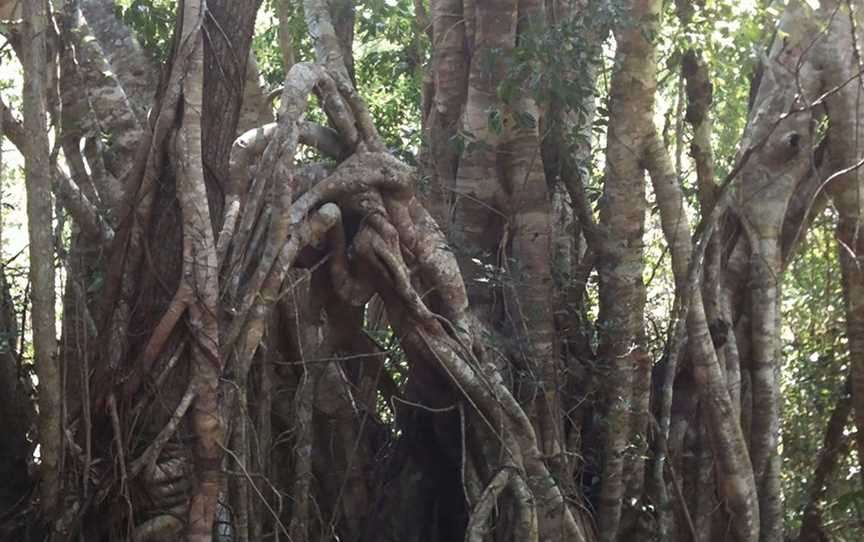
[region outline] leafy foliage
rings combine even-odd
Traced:
[[[167,59],[173,31],[175,18],[176,2],[169,0],[118,0],[114,6],[121,20],[132,28],[137,34],[138,39],[145,50],[155,60],[161,62]]]
[[[784,494],[787,500],[787,526],[793,531],[800,527],[801,512],[807,501],[811,474],[822,450],[825,429],[834,407],[844,390],[844,383],[850,370],[849,364],[841,280],[830,213],[812,228],[801,256],[792,264],[783,292],[784,323],[783,338],[784,369],[782,373],[782,388],[783,392],[782,441]],[[850,420],[844,433],[846,452],[835,479],[827,481],[829,489],[824,522],[829,528],[837,520],[858,516],[864,509],[864,496],[860,491],[860,469],[853,445],[854,431]],[[838,540],[859,540],[864,533],[860,529],[845,525],[832,534]]]
[[[411,163],[415,161],[420,145],[420,111],[422,80],[422,68],[427,59],[429,45],[415,29],[413,3],[409,0],[368,0],[358,11],[355,40],[355,67],[359,90],[368,103],[379,130],[389,148],[402,159]]]

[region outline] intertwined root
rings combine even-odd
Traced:
[[[554,529],[578,540],[589,538],[569,508],[541,456],[533,426],[491,362],[485,359],[480,324],[469,313],[467,297],[458,266],[439,228],[414,195],[414,171],[391,156],[374,150],[383,147],[370,124],[362,122],[369,114],[353,92],[337,82],[339,77],[320,65],[298,64],[290,70],[285,87],[279,123],[240,136],[232,156],[232,177],[226,203],[227,216],[215,247],[223,274],[220,299],[229,307],[219,348],[229,370],[239,382],[244,383],[276,302],[281,298],[288,274],[305,248],[313,246],[326,255],[317,265],[324,266],[340,303],[360,308],[375,294],[379,295],[411,365],[424,364],[446,375],[466,403],[477,411],[479,421],[498,438],[503,455],[488,460],[514,475],[508,483],[520,498],[516,500],[520,525],[531,539]],[[310,93],[317,93],[337,133],[326,132],[330,143],[318,145],[319,152],[348,149],[350,155],[323,178],[306,176],[307,169],[293,166],[298,142],[321,143],[322,138],[309,136],[309,132],[325,133],[303,119]],[[478,515],[472,524],[474,532],[485,528],[484,499],[474,494]],[[248,462],[248,445],[236,451],[240,464]],[[242,431],[248,420],[238,415],[232,431]],[[555,526],[537,518],[556,517]],[[290,530],[306,522],[295,517]],[[309,509],[301,505],[295,512],[305,515]],[[338,134],[341,145],[333,145],[333,136]],[[224,411],[235,412],[231,403]],[[186,231],[197,231],[191,223]]]
[[[149,144],[127,149],[127,175],[134,194],[116,203],[118,215],[135,217],[118,244],[126,253],[105,293],[111,300],[104,365],[113,370],[131,358],[134,369],[123,381],[122,397],[148,401],[140,389],[146,381],[166,382],[166,374],[189,367],[188,381],[167,412],[174,412],[149,442],[133,444],[136,455],[119,459],[130,476],[143,482],[146,513],[137,510],[133,540],[153,540],[171,537],[185,527],[191,540],[208,538],[228,464],[247,476],[253,462],[253,425],[249,414],[252,365],[269,334],[294,331],[272,329],[277,307],[293,287],[291,273],[303,267],[325,274],[334,291],[327,311],[357,311],[377,295],[412,367],[442,375],[466,409],[473,410],[464,438],[479,439],[493,435],[497,440],[483,459],[493,476],[483,498],[485,481],[478,475],[467,497],[475,511],[471,531],[481,538],[501,483],[499,471],[515,498],[515,521],[524,539],[589,539],[586,528],[564,499],[541,454],[533,425],[484,351],[482,325],[471,314],[461,272],[441,230],[415,196],[416,176],[412,169],[385,152],[370,115],[339,62],[329,56],[326,64],[299,63],[290,68],[282,95],[278,121],[243,134],[233,145],[222,216],[212,221],[201,153],[203,86],[201,2],[189,0],[184,4],[182,33],[160,106],[154,110],[152,128],[139,138]],[[127,333],[140,292],[133,278],[147,272],[146,247],[160,174],[167,168],[174,170],[182,227],[182,263],[176,293],[140,347],[131,346]],[[348,389],[337,401],[322,397],[317,382],[347,380],[339,363],[320,370],[306,361],[302,371],[306,386],[294,389],[295,413],[306,421],[297,425],[295,464],[291,523],[283,525],[276,507],[265,512],[277,527],[300,536],[308,532],[315,506],[308,447],[314,447],[312,405],[357,409],[356,404],[374,405],[375,384],[360,392]],[[259,486],[231,478],[233,519],[245,530],[260,496],[249,494]],[[295,162],[299,143],[314,147],[328,162],[298,166]],[[179,454],[171,444],[189,417],[194,451]],[[331,126],[321,126],[303,118],[314,93]],[[306,2],[311,32],[326,41],[326,20],[310,16],[321,2]],[[349,480],[339,491],[344,501],[358,500],[363,488]],[[341,503],[346,516],[363,514],[355,502]],[[121,411],[115,432],[124,433],[132,424]],[[146,408],[138,405],[131,409],[136,419]],[[318,314],[305,314],[303,320],[317,320]],[[150,373],[168,367],[157,379]],[[222,457],[230,442],[229,460]],[[316,333],[328,325],[319,321]],[[214,235],[212,223],[222,225]],[[295,296],[295,305],[307,303]]]
[[[145,494],[141,500],[149,504],[141,515],[146,519],[136,526],[131,538],[136,542],[168,540],[177,535],[183,527],[190,494],[192,490],[192,461],[187,452],[177,445],[164,448],[158,461],[145,468],[141,474]]]

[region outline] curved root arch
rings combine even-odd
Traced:
[[[254,130],[238,138],[232,153],[232,183],[225,226],[218,242],[225,277],[236,277],[224,283],[224,297],[234,302],[233,317],[224,335],[223,352],[235,371],[247,372],[271,311],[301,250],[308,245],[326,244],[324,265],[341,303],[360,308],[378,293],[410,364],[425,364],[443,372],[497,440],[502,453],[487,459],[517,473],[515,487],[520,518],[557,518],[554,526],[540,521],[539,530],[554,529],[568,540],[586,540],[591,538],[580,517],[570,509],[541,456],[532,424],[504,383],[495,365],[485,357],[479,322],[470,315],[466,291],[455,259],[437,225],[414,195],[415,179],[413,170],[380,150],[379,137],[365,120],[369,117],[361,100],[336,82],[339,76],[321,65],[296,64],[288,74],[278,124]],[[350,153],[327,177],[314,183],[294,163],[297,146],[302,141],[331,156],[348,148]],[[336,131],[308,123],[303,116],[311,93],[316,93]],[[536,521],[520,520],[525,530],[537,530]],[[478,494],[477,511],[487,508]],[[473,521],[472,528],[475,535],[483,522]]]
[[[386,152],[366,106],[351,84],[339,58],[325,64],[295,64],[286,76],[278,121],[240,135],[232,149],[223,216],[211,221],[202,154],[203,67],[202,2],[188,0],[184,5],[184,30],[153,126],[137,153],[130,175],[137,190],[123,204],[131,221],[121,273],[105,296],[120,300],[108,309],[106,366],[115,369],[128,357],[135,364],[121,384],[95,403],[109,405],[122,482],[118,487],[129,505],[132,540],[167,539],[184,527],[177,517],[186,507],[188,539],[208,540],[225,491],[223,464],[240,466],[229,482],[235,531],[254,530],[249,507],[252,502],[281,534],[298,540],[311,535],[312,410],[327,402],[316,382],[339,379],[328,367],[316,366],[301,349],[302,374],[295,388],[291,522],[284,521],[283,504],[270,502],[246,468],[253,462],[249,423],[251,376],[256,356],[266,355],[266,341],[275,324],[292,328],[276,331],[316,338],[306,301],[294,292],[296,271],[325,273],[337,306],[358,312],[377,294],[411,368],[441,374],[470,414],[463,440],[486,441],[476,447],[485,466],[473,473],[475,480],[463,480],[471,540],[484,539],[498,496],[512,497],[512,520],[518,540],[591,540],[593,535],[584,514],[565,498],[540,451],[534,427],[485,348],[482,324],[471,314],[466,290],[457,262],[437,224],[415,196],[415,171]],[[133,280],[142,266],[165,146],[174,172],[182,227],[182,264],[175,293],[142,345],[133,347],[124,336],[139,292]],[[155,393],[137,394],[144,381],[158,389],[187,356],[189,376],[161,421],[148,420],[151,438],[142,444],[136,432]],[[126,481],[138,478],[149,494],[152,514],[133,512]],[[299,144],[315,147],[331,163],[296,165]],[[328,127],[304,119],[313,93],[330,123]],[[196,443],[191,454],[176,443],[187,416]],[[279,321],[277,308],[290,296],[297,322]],[[119,407],[117,397],[137,398],[130,411]],[[100,502],[110,490],[108,483],[99,490]],[[353,404],[352,392],[345,392],[344,404]],[[365,421],[354,434],[359,442]],[[337,502],[349,483],[343,481]]]

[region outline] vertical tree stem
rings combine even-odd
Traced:
[[[40,1],[23,2],[25,26],[24,48],[25,52],[23,104],[25,128],[25,168],[30,260],[30,276],[32,287],[32,324],[36,371],[39,379],[39,420],[41,475],[41,505],[48,518],[58,509],[61,482],[60,466],[62,457],[62,391],[61,376],[56,355],[57,345],[56,335],[53,212],[53,199],[51,193],[51,173],[48,134],[46,124],[46,74],[48,65],[46,39],[46,22],[45,3]]]

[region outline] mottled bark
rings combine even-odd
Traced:
[[[236,133],[241,134],[252,129],[268,124],[274,120],[273,108],[264,84],[259,74],[258,67],[254,54],[250,51],[246,65],[246,72],[242,103],[236,129]],[[236,100],[236,96],[231,99]]]
[[[785,36],[773,44],[754,100],[753,111],[742,141],[742,153],[752,148],[756,149],[741,172],[741,181],[736,193],[736,205],[751,248],[750,321],[750,356],[745,362],[749,367],[753,402],[750,432],[750,454],[759,490],[761,537],[765,541],[782,540],[782,504],[780,491],[778,443],[779,435],[779,386],[777,380],[779,368],[779,280],[782,269],[782,230],[790,200],[812,170],[812,151],[815,147],[813,125],[818,112],[809,105],[823,93],[840,82],[823,81],[820,73],[827,60],[820,54],[821,46],[813,47],[827,35],[834,36],[845,35],[843,19],[831,16],[836,6],[822,5],[815,11],[803,4],[791,3],[781,19],[779,27]],[[822,33],[820,24],[829,26],[832,32]]]
[[[79,506],[86,538],[170,539],[185,529],[188,539],[209,540],[215,517],[230,522],[238,541],[266,538],[369,540],[592,540],[591,509],[605,541],[647,537],[660,522],[660,538],[778,538],[776,427],[779,278],[827,183],[835,190],[846,279],[853,372],[856,358],[858,204],[857,149],[841,146],[856,139],[845,90],[818,97],[855,73],[846,30],[833,23],[824,44],[815,32],[831,5],[814,14],[794,2],[781,24],[788,43],[770,54],[738,165],[722,187],[714,188],[710,143],[710,87],[706,66],[684,59],[702,218],[694,245],[681,186],[653,123],[657,63],[653,44],[660,2],[633,0],[616,33],[617,61],[612,82],[604,196],[596,224],[584,174],[593,103],[593,73],[565,72],[564,79],[586,78],[583,116],[531,93],[524,74],[545,73],[521,46],[555,33],[585,10],[580,2],[430,2],[429,9],[433,54],[424,94],[424,148],[418,173],[388,155],[354,83],[351,54],[352,4],[339,1],[309,0],[304,7],[318,62],[296,64],[285,46],[286,79],[278,122],[272,122],[247,54],[257,2],[185,2],[173,56],[148,123],[141,114],[142,77],[126,77],[135,46],[103,0],[83,0],[71,22],[61,64],[61,122],[57,130],[71,175],[49,169],[57,194],[91,247],[110,246],[108,264],[92,257],[76,274],[104,273],[107,285],[95,295],[79,289],[81,318],[64,317],[64,333],[87,324],[95,379],[88,388],[86,363],[78,367],[83,406],[72,408],[70,474],[83,489],[68,508]],[[650,171],[679,297],[678,328],[662,371],[653,371],[644,338],[643,234],[646,171]],[[831,121],[824,160],[815,172],[806,159],[813,97]],[[600,279],[599,366],[589,339],[592,328],[578,312],[595,262]],[[675,496],[658,501],[645,480],[652,389],[660,394],[652,482]],[[315,147],[328,162],[296,165],[299,144]],[[305,121],[310,95],[317,95],[327,126]],[[363,333],[365,312],[370,333],[392,332],[385,347]],[[26,139],[10,112],[9,138]],[[92,520],[110,511],[117,524]],[[799,62],[802,43],[817,43]],[[242,105],[252,112],[237,129]],[[822,48],[849,52],[826,57]],[[103,142],[97,127],[113,132]]]
[[[468,51],[464,50],[466,29],[462,21],[462,7],[458,1],[435,1],[430,3],[432,43],[433,55],[424,78],[432,80],[424,86],[424,102],[429,104],[428,110],[424,109],[424,120],[423,127],[428,143],[423,149],[420,158],[425,177],[425,185],[420,187],[426,192],[425,199],[433,216],[445,231],[449,230],[452,219],[452,203],[455,197],[456,179],[460,153],[453,139],[460,127],[459,122],[468,87]]]
[[[81,139],[102,140],[105,133],[117,134],[105,143],[99,158],[109,178],[100,182],[97,186],[105,186],[103,197],[106,206],[114,215],[114,220],[119,219],[117,206],[118,200],[117,191],[123,189],[116,184],[123,182],[129,174],[138,144],[143,136],[146,118],[135,110],[126,90],[133,81],[121,81],[119,73],[110,62],[111,58],[103,48],[94,29],[79,8],[69,5],[63,17],[64,30],[63,35],[67,40],[61,58],[61,71],[72,72],[61,78],[61,96],[66,98],[62,115],[65,126],[64,150],[73,159],[80,156]],[[91,171],[99,166],[95,163],[90,165]],[[65,106],[71,106],[67,112]]]
[[[638,411],[647,407],[642,397],[634,395],[634,389],[646,376],[649,360],[645,351],[643,314],[645,302],[643,243],[644,222],[646,209],[644,171],[640,158],[648,142],[656,83],[654,46],[648,39],[659,9],[659,2],[637,0],[629,4],[627,22],[616,31],[616,68],[611,81],[604,189],[598,226],[604,233],[599,252],[600,294],[599,323],[601,336],[598,356],[606,377],[605,396],[606,406],[603,448],[603,467],[597,518],[601,539],[612,542],[618,538],[626,484],[624,464],[637,459],[625,456],[628,445],[638,439],[645,439],[645,428],[634,423],[645,415]],[[637,471],[633,474],[641,478],[644,473]]]
[[[713,449],[720,490],[735,520],[733,528],[740,540],[758,540],[758,512],[756,487],[743,433],[728,391],[724,367],[720,364],[708,325],[700,284],[691,279],[691,238],[684,205],[684,198],[671,162],[660,142],[659,136],[655,136],[646,157],[656,195],[665,237],[670,247],[678,296],[687,306],[685,318],[688,344],[694,368],[694,374],[702,401],[710,444]],[[664,382],[667,386],[673,382],[675,365],[671,362],[665,369],[674,373],[667,376]],[[669,427],[661,425],[662,438],[667,440]],[[666,403],[663,408],[671,408],[671,403]],[[662,412],[662,420],[670,414]]]
[[[253,126],[248,126],[237,129],[246,96],[246,107],[256,107],[252,102],[257,102],[258,107],[269,107],[262,96],[256,96],[257,73],[249,71],[250,49],[256,16],[261,0],[232,1],[228,0],[208,0],[206,4],[207,14],[204,24],[208,38],[204,43],[204,95],[202,116],[203,146],[205,174],[209,186],[225,188],[229,181],[224,175],[228,170],[228,161],[232,144],[238,133]],[[208,190],[215,226],[221,225],[224,204],[217,195],[221,190]]]
[[[110,64],[112,75],[119,79],[124,92],[140,123],[145,123],[155,93],[158,77],[158,71],[136,40],[131,30],[119,21],[115,15],[115,2],[108,0],[80,0],[78,3],[83,14],[92,29],[93,33],[106,57],[106,61]]]
[[[864,142],[862,136],[864,121],[860,100],[861,84],[858,75],[861,60],[848,44],[853,30],[860,30],[860,16],[853,21],[850,16],[838,16],[818,52],[826,59],[823,70],[824,90],[833,92],[827,97],[827,115],[831,124],[827,136],[829,144],[829,171],[846,172],[840,176],[833,175],[826,190],[839,215],[836,228],[838,252],[843,280],[843,293],[846,310],[846,325],[851,371],[852,398],[854,409],[854,420],[857,428],[856,437],[859,454],[864,450],[864,435],[861,430],[864,426],[864,274],[861,267],[864,254],[864,183],[864,174],[861,170],[861,162],[864,158]],[[852,84],[843,84],[851,78]],[[813,198],[808,202],[813,205]]]
[[[60,512],[62,481],[60,475],[63,449],[62,426],[62,403],[63,391],[57,357],[57,341],[56,337],[53,208],[51,189],[51,172],[46,111],[46,69],[48,65],[46,41],[47,16],[44,2],[29,2],[24,4],[23,13],[25,23],[24,58],[25,80],[23,98],[25,134],[25,169],[30,260],[33,342],[37,375],[39,379],[38,403],[39,407],[40,471],[41,507],[49,523]]]
[[[220,336],[217,318],[219,293],[218,268],[204,173],[203,139],[204,45],[203,33],[204,5],[194,0],[187,0],[184,4],[180,41],[193,43],[187,70],[182,86],[183,114],[176,138],[177,185],[184,230],[184,268],[182,281],[188,282],[192,294],[188,306],[189,327],[193,337],[191,384],[195,397],[192,409],[192,423],[197,438],[194,450],[197,479],[190,503],[186,538],[190,541],[210,541],[217,502],[223,484],[221,463],[224,428],[219,406],[219,392],[221,371],[224,364],[220,351]]]

